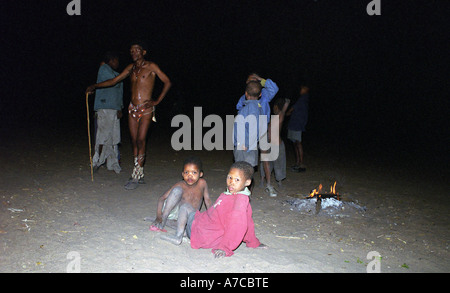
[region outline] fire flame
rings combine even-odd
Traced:
[[[323,187],[321,183],[318,188],[318,189],[313,189],[309,196],[310,198],[315,197],[321,197],[322,193],[322,189]],[[336,180],[333,185],[330,188],[330,194],[338,196],[338,193],[336,193]],[[338,198],[339,200],[339,197]]]
[[[330,189],[330,193],[332,194],[336,194],[335,189],[336,185],[336,181],[335,180],[334,184]]]
[[[320,184],[317,191],[317,189],[315,189],[310,193],[309,197],[313,197],[317,195],[319,195],[322,190],[322,184]]]

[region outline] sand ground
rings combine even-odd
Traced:
[[[204,164],[204,172],[213,202],[225,188],[225,177],[232,160],[232,151],[173,151],[166,130],[151,130],[145,173],[147,183],[132,191],[126,191],[123,187],[131,172],[132,160],[128,134],[123,132],[122,157],[123,172],[118,175],[101,167],[91,183],[86,131],[81,130],[64,132],[56,130],[52,131],[18,131],[2,136],[0,182],[0,272],[65,272],[75,267],[73,261],[78,261],[80,272],[232,272],[236,273],[309,272],[365,272],[373,259],[367,257],[370,251],[377,251],[381,255],[380,272],[450,272],[449,185],[447,173],[431,168],[412,168],[405,162],[387,165],[377,160],[332,156],[327,152],[317,148],[307,150],[307,171],[303,173],[289,173],[277,198],[269,198],[260,186],[259,172],[255,175],[256,184],[251,201],[257,236],[269,249],[251,249],[242,244],[231,258],[215,259],[209,249],[193,250],[186,240],[179,247],[169,244],[160,239],[161,232],[149,232],[150,223],[143,218],[155,216],[158,197],[180,178],[181,164],[186,156],[193,154],[200,156]],[[333,217],[323,214],[301,214],[286,202],[296,196],[303,196],[321,183],[326,187],[335,182],[343,199],[356,202],[367,208],[366,212],[355,212],[346,217]],[[293,159],[288,145],[288,167]]]

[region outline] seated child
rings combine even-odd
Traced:
[[[212,203],[210,198],[206,181],[202,178],[203,174],[202,169],[202,164],[201,160],[195,157],[189,157],[184,162],[182,175],[183,179],[174,185],[159,198],[157,206],[157,216],[153,224],[158,229],[163,229],[168,219],[172,219],[176,220],[178,217],[178,210],[180,205],[187,205],[191,206],[193,210],[199,210],[201,207],[203,199],[207,208],[210,207]]]
[[[175,235],[163,235],[161,238],[169,241],[177,245],[181,244],[185,228],[187,236],[190,237],[191,247],[195,249],[202,248],[211,248],[216,258],[233,255],[233,251],[244,241],[248,247],[255,248],[265,248],[266,246],[259,241],[255,234],[254,223],[252,217],[252,210],[249,200],[250,193],[247,187],[251,184],[254,169],[248,162],[238,161],[231,166],[227,178],[227,191],[221,194],[213,206],[204,212],[195,211],[192,207],[185,205],[180,206],[177,231]]]

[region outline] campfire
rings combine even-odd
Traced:
[[[312,190],[310,194],[307,198],[315,198],[319,200],[320,200],[323,198],[333,198],[339,200],[339,195],[340,194],[336,193],[336,182],[334,182],[334,183],[330,188],[330,192],[328,193],[323,193],[322,188],[323,187],[321,183],[318,188],[319,189],[316,189]]]
[[[316,214],[317,214],[321,211],[322,207],[322,199],[333,199],[338,201],[340,200],[339,195],[336,191],[336,182],[334,182],[334,184],[330,187],[330,191],[329,193],[325,192],[324,193],[322,189],[323,187],[321,183],[318,188],[311,191],[310,195],[305,198],[308,199],[316,199]]]
[[[321,184],[308,195],[303,194],[299,198],[300,194],[293,195],[295,199],[286,201],[292,206],[292,208],[304,214],[309,214],[314,215],[322,214],[340,218],[354,216],[356,213],[365,214],[366,208],[348,199],[344,200],[340,194],[336,191],[336,182],[333,183],[328,191],[323,189],[323,185]]]

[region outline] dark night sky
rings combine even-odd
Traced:
[[[0,2],[2,47],[1,53],[2,75],[1,122],[3,130],[18,128],[28,124],[51,125],[57,120],[60,126],[85,127],[85,88],[95,82],[99,61],[104,51],[112,49],[122,52],[122,67],[131,62],[128,54],[130,41],[137,37],[146,38],[150,45],[149,59],[157,63],[173,81],[173,87],[158,112],[170,112],[175,101],[185,100],[185,111],[192,112],[192,106],[204,106],[204,113],[235,114],[235,104],[242,93],[247,74],[254,71],[277,82],[280,87],[279,95],[294,99],[293,90],[300,80],[307,79],[312,85],[308,131],[311,139],[321,140],[327,137],[328,142],[343,145],[359,142],[361,148],[372,145],[380,146],[392,141],[392,147],[434,154],[448,161],[449,149],[448,113],[449,107],[449,28],[450,2],[446,0],[426,1],[381,1],[381,16],[368,16],[365,9],[370,0],[345,1],[323,0],[271,1],[207,1],[81,0],[81,16],[68,16],[65,9],[70,0],[36,1],[18,1],[4,0]],[[124,99],[129,102],[129,92],[126,87]],[[170,125],[170,116],[160,125]]]

